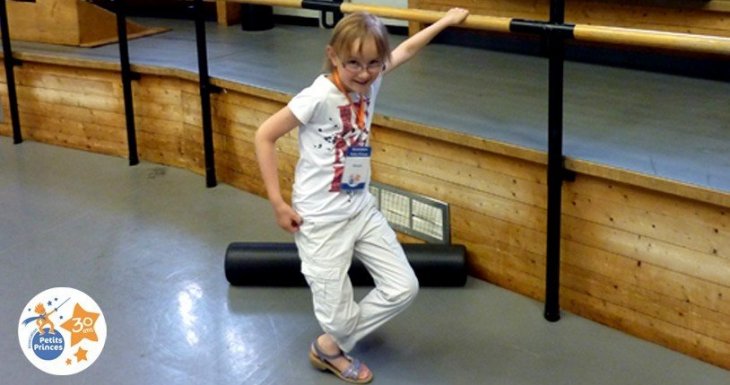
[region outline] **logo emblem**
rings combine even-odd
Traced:
[[[21,313],[18,329],[19,343],[27,359],[40,370],[53,375],[70,375],[78,373],[92,365],[101,353],[106,339],[106,323],[101,310],[95,301],[86,294],[76,289],[65,287],[57,287],[43,291],[31,299]]]

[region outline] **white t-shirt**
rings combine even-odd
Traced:
[[[344,155],[350,146],[369,146],[369,136],[376,96],[382,81],[382,75],[377,78],[364,98],[367,104],[366,115],[366,123],[364,129],[356,127],[356,116],[360,102],[358,93],[351,93],[350,97],[355,105],[351,106],[345,95],[324,75],[319,75],[310,87],[303,90],[290,101],[288,106],[299,121],[299,145],[300,157],[296,167],[292,198],[293,207],[304,220],[326,222],[343,220],[352,217],[373,199],[368,190],[369,180],[363,190],[354,192],[341,190],[340,186],[344,164]]]

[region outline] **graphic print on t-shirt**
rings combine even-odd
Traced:
[[[360,103],[365,102],[366,108],[369,104],[369,99],[365,97],[359,101],[353,103],[354,105],[346,105],[338,107],[340,116],[343,126],[341,131],[335,134],[332,143],[335,154],[334,165],[334,177],[330,187],[330,192],[339,192],[341,189],[341,184],[344,168],[344,160],[347,149],[353,146],[364,146],[368,144],[369,130],[365,127],[358,127],[353,122],[354,115],[352,111],[357,111],[360,107]]]

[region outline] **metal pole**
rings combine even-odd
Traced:
[[[548,191],[546,261],[546,288],[544,318],[553,323],[560,319],[559,290],[560,286],[560,258],[562,185],[564,173],[563,148],[563,96],[564,74],[564,42],[563,37],[557,29],[551,29],[547,36],[549,55],[549,90],[548,129]],[[551,0],[550,13],[550,25],[564,25],[564,0]]]
[[[132,73],[130,68],[126,22],[126,17],[125,0],[113,0],[117,3],[116,10],[116,15],[119,44],[121,71],[126,121],[129,161],[130,166],[139,164],[136,137],[136,131],[134,115],[132,87],[131,89]]]
[[[211,114],[210,94],[212,89],[209,79],[205,27],[205,18],[202,0],[195,0],[194,7],[197,47],[199,74],[199,80],[201,103],[203,134],[205,164],[206,174],[206,183],[207,187],[215,187],[217,184],[216,178]]]
[[[0,32],[2,35],[2,42],[7,85],[12,128],[13,134],[13,138],[15,145],[23,142],[21,131],[18,106],[17,101],[17,94],[15,85],[14,68],[16,63],[13,57],[10,38],[6,5],[6,0],[0,0]]]

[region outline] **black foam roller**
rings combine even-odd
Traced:
[[[260,243],[234,242],[227,247],[225,258],[225,272],[228,282],[235,286],[306,286],[306,282],[300,271],[301,265],[296,246],[292,243]],[[461,245],[413,244],[403,244],[404,251],[419,280],[421,287],[451,287],[464,286],[467,278],[465,247]],[[348,273],[354,286],[372,286],[373,280],[362,263],[355,257]]]

